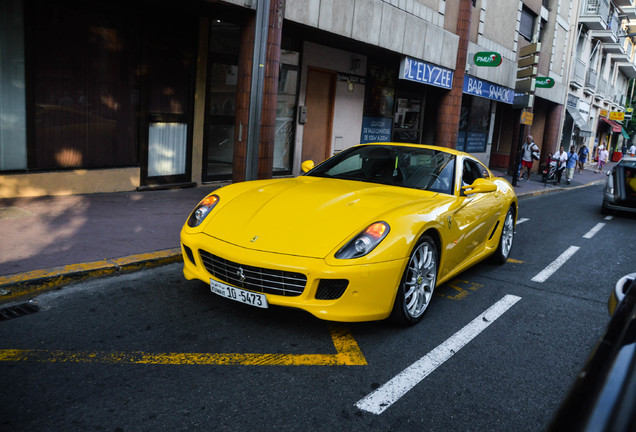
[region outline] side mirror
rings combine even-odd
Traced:
[[[462,189],[466,195],[469,195],[477,193],[487,193],[496,191],[497,187],[493,181],[482,178],[477,178],[472,184],[467,186],[463,186]]]
[[[315,166],[313,161],[311,160],[307,160],[301,163],[301,170],[305,173],[306,173],[313,169],[314,167]]]

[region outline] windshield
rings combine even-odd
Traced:
[[[392,185],[451,194],[453,190],[454,167],[455,156],[441,151],[426,148],[372,145],[354,147],[346,150],[329,159],[306,174],[309,176],[324,177]]]

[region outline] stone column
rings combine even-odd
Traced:
[[[473,5],[471,0],[460,0],[456,34],[459,36],[459,41],[455,71],[451,90],[445,94],[440,103],[440,109],[438,114],[436,136],[436,145],[444,147],[452,148],[456,147],[462,99],[465,70],[470,32],[471,18]]]

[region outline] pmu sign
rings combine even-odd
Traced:
[[[536,88],[550,88],[554,87],[555,83],[555,79],[548,77],[536,77],[536,85],[535,83]]]
[[[475,65],[479,66],[488,67],[495,67],[499,66],[502,62],[502,57],[500,53],[494,52],[477,52],[473,58]]]
[[[454,71],[447,69],[407,57],[403,57],[400,66],[399,78],[407,80],[417,82],[447,89],[451,89]]]

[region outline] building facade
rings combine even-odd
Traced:
[[[628,36],[636,31],[635,27],[630,26],[630,22],[636,19],[636,7],[633,0],[583,0],[579,13],[576,44],[573,54],[567,104],[567,112],[563,132],[564,145],[587,146],[593,155],[601,145],[608,147],[614,160],[618,160],[623,142],[629,141],[624,114],[631,103],[628,89],[630,80],[636,78],[636,66],[634,62],[634,47],[633,36]]]
[[[299,174],[302,160],[319,161],[360,142],[389,141],[434,144],[469,151],[491,167],[511,169],[522,135],[530,133],[544,152],[555,150],[563,140],[581,139],[575,121],[568,121],[573,99],[586,99],[573,86],[575,71],[570,58],[591,55],[594,37],[577,24],[579,1],[557,0],[198,0],[175,6],[171,1],[103,2],[24,0],[1,0],[0,13],[0,197],[120,191],[231,182]],[[521,109],[514,104],[520,49],[539,41],[537,75],[553,79],[554,87],[534,90],[532,126],[520,126]],[[608,80],[604,91],[614,98],[624,96],[632,62],[609,51],[606,60],[597,62],[599,74]],[[474,59],[484,53],[498,53],[501,62],[496,68]]]

